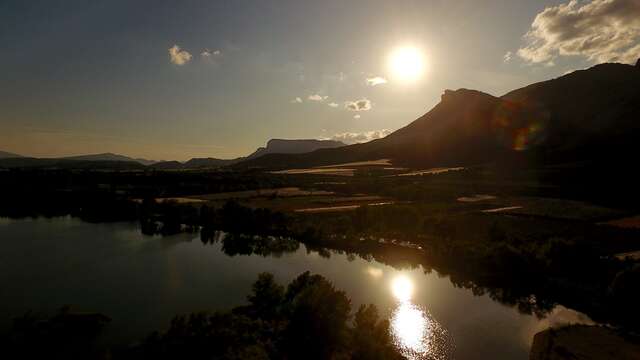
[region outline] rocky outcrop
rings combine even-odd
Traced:
[[[555,329],[551,328],[536,334],[530,352],[529,360],[564,360],[569,359],[592,360],[625,360],[640,359],[640,344],[637,338],[626,337],[609,328],[597,326],[574,325]]]

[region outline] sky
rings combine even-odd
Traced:
[[[513,89],[608,61],[631,63],[640,55],[640,0],[546,1],[518,0],[416,1],[361,0],[311,1],[289,0],[169,1],[0,0],[0,42],[3,48],[0,58],[0,149],[29,156],[46,157],[109,152],[157,160],[186,160],[193,157],[231,158],[249,154],[272,138],[338,139],[350,143],[370,140],[407,125],[437,104],[444,89],[472,88],[499,96]],[[389,63],[398,48],[411,48],[420,54],[422,72],[409,81],[398,77]]]

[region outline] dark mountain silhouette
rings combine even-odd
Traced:
[[[237,166],[272,168],[304,167],[389,158],[396,164],[414,167],[466,166],[490,162],[528,162],[539,164],[588,161],[616,157],[623,157],[634,153],[636,139],[640,133],[640,67],[620,64],[602,64],[551,80],[534,84],[511,92],[501,97],[496,97],[474,90],[461,89],[454,91],[446,90],[439,104],[420,118],[384,138],[365,143],[330,149],[322,149],[302,154],[269,154],[242,162]]]
[[[101,153],[99,154],[93,154],[73,156],[59,158],[65,160],[71,160],[94,161],[123,161],[127,162],[130,161],[137,162],[144,165],[151,165],[157,161],[137,158],[132,158],[127,156],[111,153]]]
[[[159,162],[151,165],[152,168],[160,170],[194,169],[215,168],[232,165],[248,159],[252,159],[260,157],[264,155],[273,153],[286,154],[294,154],[310,152],[319,149],[346,146],[342,142],[330,140],[300,139],[272,139],[267,142],[267,147],[261,147],[251,154],[245,157],[241,157],[233,159],[203,158],[193,158],[183,163],[175,161],[169,161]]]
[[[184,168],[184,164],[180,162],[176,161],[162,161],[149,165],[150,168],[158,170],[173,170],[182,169]]]
[[[279,153],[280,154],[293,154],[306,153],[321,149],[342,147],[347,145],[339,141],[329,140],[305,139],[297,139],[293,140],[285,139],[272,139],[267,142],[267,146],[258,148],[255,152],[247,156],[246,159],[252,159],[260,157],[267,154]]]
[[[74,169],[97,170],[144,170],[146,166],[138,162],[130,161],[96,160],[76,160],[49,158],[39,158],[23,157],[21,158],[0,158],[0,168],[33,168],[56,169]]]
[[[9,158],[20,158],[24,156],[13,153],[10,152],[0,151],[0,159]]]

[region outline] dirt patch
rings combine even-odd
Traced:
[[[603,223],[604,224],[610,225],[623,228],[633,228],[640,229],[640,215],[629,217],[614,220]]]

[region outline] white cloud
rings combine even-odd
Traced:
[[[508,51],[503,57],[503,62],[506,63],[511,61],[512,59],[513,53],[510,51]]]
[[[311,101],[323,101],[327,99],[329,97],[327,96],[322,96],[318,94],[311,94],[313,95],[309,95],[307,99]]]
[[[370,78],[368,78],[366,79],[367,85],[372,86],[380,85],[382,84],[386,84],[387,82],[387,80],[385,78],[378,76]]]
[[[346,144],[350,144],[367,142],[373,140],[385,137],[393,131],[386,129],[382,129],[380,130],[376,130],[360,132],[348,132],[340,133],[333,135],[330,139],[332,140],[341,141]]]
[[[344,105],[347,110],[354,111],[367,111],[371,109],[372,105],[371,101],[365,98],[362,99],[353,101],[347,101]]]
[[[174,45],[174,46],[168,49],[168,50],[170,57],[170,61],[175,64],[178,65],[183,65],[190,61],[192,59],[192,55],[188,52],[184,50],[180,50],[182,49],[177,45]]]
[[[595,62],[614,62],[633,63],[640,55],[640,0],[594,0],[587,2],[573,0],[556,6],[547,7],[535,17],[530,29],[525,36],[527,44],[518,50],[517,54],[526,61],[533,63],[543,63],[549,66],[553,65],[553,60],[559,56],[581,56]]]
[[[336,108],[340,106],[338,105],[340,104],[333,102],[332,102],[327,105],[333,108]]]
[[[213,56],[219,56],[221,55],[221,51],[220,50],[216,50],[212,51],[208,49],[204,49],[200,54],[202,57],[209,58]]]
[[[291,103],[301,103],[304,101],[299,97],[294,98],[292,101],[291,99]]]
[[[361,117],[361,115],[357,114],[352,117],[355,119],[360,119]]]

